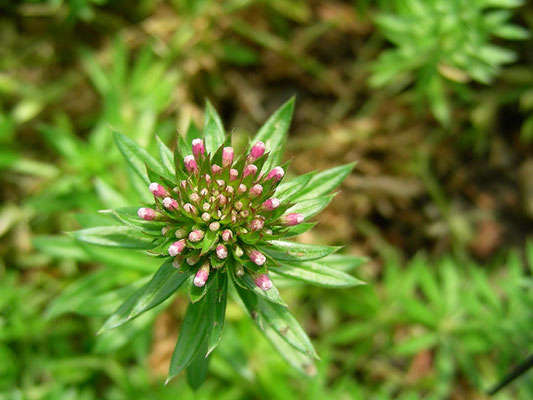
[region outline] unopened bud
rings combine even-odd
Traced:
[[[148,208],[142,207],[141,209],[140,207],[137,213],[138,217],[144,220],[149,221],[154,220],[156,216],[156,211],[150,208]]]
[[[230,169],[230,181],[233,181],[237,179],[238,177],[238,170],[234,169]]]
[[[179,208],[179,206],[176,200],[170,197],[165,197],[162,202],[164,207],[170,211],[175,210]]]
[[[164,237],[166,235],[171,228],[170,226],[165,226],[161,229],[161,233]]]
[[[201,197],[202,196],[206,196],[209,192],[207,188],[203,188],[200,192]]]
[[[252,250],[249,254],[249,256],[252,262],[259,266],[261,266],[266,262],[266,258],[262,253],[257,250]]]
[[[235,255],[238,257],[242,257],[244,253],[242,249],[238,246],[236,246],[235,249]]]
[[[192,150],[195,157],[198,158],[204,155],[205,149],[204,143],[202,139],[194,139],[192,142]]]
[[[187,182],[186,180],[182,180],[180,183],[181,188],[185,190],[187,187]]]
[[[268,211],[272,211],[279,207],[280,203],[281,203],[279,199],[275,198],[270,198],[272,199],[267,199],[263,204],[263,208]]]
[[[149,186],[149,189],[153,195],[157,197],[162,198],[169,195],[167,191],[164,187],[159,184],[155,182],[151,182]]]
[[[191,201],[196,202],[198,202],[200,199],[200,195],[197,193],[193,192],[189,197]]]
[[[205,203],[202,205],[202,209],[205,211],[209,211],[210,207],[210,204],[209,203]]]
[[[198,166],[196,161],[193,155],[189,155],[184,158],[184,163],[185,167],[189,173],[194,172],[195,174],[198,170]]]
[[[264,221],[261,219],[254,219],[250,224],[250,226],[251,230],[256,231],[263,229],[264,225]]]
[[[255,197],[256,197],[262,194],[263,188],[260,184],[256,184],[250,188],[250,196]]]
[[[257,286],[261,289],[265,291],[271,290],[272,286],[272,282],[266,274],[259,274],[254,281]]]
[[[204,177],[205,180],[207,184],[210,184],[211,182],[211,176],[209,174],[205,174]]]
[[[197,263],[200,259],[199,255],[195,254],[186,258],[186,260],[187,264],[191,266]]]
[[[304,216],[302,214],[298,213],[291,213],[281,217],[281,222],[288,226],[292,226],[300,224],[304,220]]]
[[[187,235],[187,231],[185,230],[186,229],[180,228],[176,230],[175,235],[178,239],[185,238]]]
[[[246,192],[247,190],[247,189],[246,185],[242,184],[239,184],[237,191],[238,194],[242,194]]]
[[[256,175],[258,169],[256,165],[251,164],[251,165],[246,166],[243,172],[243,178],[245,178],[250,175],[255,176],[255,173]]]
[[[265,149],[265,145],[263,142],[259,141],[255,143],[250,152],[249,156],[249,160],[252,162],[264,155]]]
[[[220,193],[217,197],[217,199],[220,205],[225,205],[227,202],[227,200],[225,196],[221,194]]]
[[[217,221],[213,221],[215,222],[210,223],[209,228],[211,231],[215,232],[219,230],[220,228],[220,223]]]
[[[213,164],[211,168],[211,170],[213,174],[214,175],[219,174],[222,169],[221,167],[216,164]]]
[[[223,148],[222,157],[222,166],[225,168],[229,166],[233,163],[234,151],[232,147],[225,147]]]
[[[240,277],[244,276],[245,272],[243,266],[239,264],[235,266],[235,274],[239,277]]]
[[[219,187],[224,187],[226,183],[223,179],[220,179],[216,181]]]
[[[196,274],[193,282],[195,286],[199,287],[203,287],[207,281],[209,274],[210,268],[209,263],[204,263],[199,269]]]
[[[186,243],[184,239],[179,240],[171,244],[168,250],[169,255],[172,256],[176,256],[181,253],[184,249],[186,245]]]
[[[194,230],[190,232],[188,237],[191,242],[197,242],[203,239],[204,233],[202,230]]]
[[[243,218],[247,218],[249,216],[250,212],[247,210],[242,210],[240,213],[240,214]]]
[[[211,218],[211,215],[208,213],[203,213],[201,216],[201,217],[204,222],[208,222]]]
[[[281,180],[282,179],[284,175],[284,169],[278,166],[276,167],[268,173],[267,178],[268,179],[274,179],[276,182]]]
[[[226,186],[225,191],[229,194],[233,194],[234,192],[234,188],[231,186]]]
[[[226,229],[226,230],[223,231],[221,236],[223,241],[227,242],[233,238],[233,235],[231,230]]]
[[[181,258],[179,257],[175,257],[172,262],[172,266],[177,269],[179,269],[181,265]]]
[[[237,211],[241,211],[243,207],[243,204],[240,200],[234,203],[234,207]]]
[[[216,247],[216,254],[219,259],[223,259],[227,258],[228,252],[226,246],[225,246],[221,244]]]
[[[196,208],[192,205],[189,203],[185,203],[183,207],[185,211],[192,214],[196,214]]]

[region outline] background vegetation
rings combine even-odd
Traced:
[[[391,1],[179,0],[25,0],[0,3],[0,399],[109,399],[234,398],[283,399],[484,399],[488,389],[533,351],[533,156],[533,7],[518,0],[398,0]],[[194,393],[180,377],[165,387],[163,383],[187,299],[177,296],[163,314],[149,314],[111,334],[95,336],[104,319],[133,287],[129,284],[158,267],[151,259],[130,251],[121,253],[78,243],[63,233],[93,223],[98,209],[138,203],[146,195],[128,171],[112,141],[113,128],[156,152],[156,136],[172,146],[176,128],[184,133],[190,121],[201,123],[204,100],[208,97],[243,144],[271,112],[294,94],[297,102],[288,149],[294,172],[301,173],[360,160],[330,207],[321,214],[317,228],[300,240],[345,245],[345,252],[369,257],[355,273],[370,285],[346,290],[294,287],[282,289],[290,306],[311,337],[322,359],[315,380],[304,379],[277,356],[235,304],[229,305],[226,332],[210,366],[208,382]],[[497,399],[533,399],[531,372],[496,394]]]

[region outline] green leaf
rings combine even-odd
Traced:
[[[101,246],[135,249],[149,249],[153,247],[153,239],[145,235],[137,228],[129,226],[101,226],[99,227],[88,228],[69,233],[76,239],[83,242]]]
[[[301,261],[319,259],[325,257],[341,249],[339,246],[332,246],[305,244],[278,240],[274,240],[269,242],[272,246],[260,246],[260,249],[268,255],[278,261],[294,261],[299,262]]]
[[[100,213],[105,214],[109,214],[117,220],[129,226],[137,228],[149,234],[156,234],[159,236],[161,232],[161,229],[165,226],[165,222],[151,221],[146,221],[138,217],[137,213],[138,209],[137,207],[124,207],[116,209],[108,210],[100,210]]]
[[[318,197],[329,193],[339,185],[349,174],[355,165],[357,163],[351,163],[346,165],[335,167],[319,173],[313,176],[307,185],[291,200],[294,201],[299,201]]]
[[[299,193],[308,183],[311,179],[317,172],[313,171],[297,177],[290,180],[286,182],[281,183],[276,190],[275,197],[279,198],[282,201],[292,200],[292,197],[299,194]]]
[[[157,144],[158,142],[159,153],[161,164],[167,171],[168,175],[175,176],[174,159],[173,153],[159,137],[160,136],[156,136]]]
[[[206,151],[209,153],[213,153],[224,143],[225,139],[225,133],[221,119],[217,112],[213,107],[209,101],[207,101],[206,106],[204,124],[204,134]]]
[[[258,303],[260,315],[264,322],[270,325],[285,341],[298,350],[305,354],[314,358],[319,358],[309,338],[301,326],[288,310],[287,308],[270,302],[259,299]]]
[[[201,287],[194,286],[194,280],[195,274],[191,274],[191,278],[189,281],[189,298],[191,303],[195,303],[199,301],[204,298],[206,294],[210,292],[216,278],[213,273],[211,273],[205,285]]]
[[[198,302],[189,304],[184,320],[181,326],[180,334],[173,354],[171,360],[169,371],[169,375],[165,383],[167,383],[184,369],[192,363],[197,354],[201,352],[201,349],[206,339],[207,333],[207,319],[205,316],[206,312],[207,298],[205,297]]]
[[[186,281],[189,276],[187,273],[179,273],[177,269],[172,265],[172,258],[167,258],[167,259],[146,286],[138,299],[129,316],[129,319],[134,318],[161,303],[173,294]]]
[[[214,232],[209,229],[208,228],[203,239],[202,243],[201,254],[205,254],[212,248],[216,241],[218,236],[218,232]]]
[[[337,269],[328,266],[320,260],[321,261],[297,263],[286,263],[285,261],[281,267],[270,267],[271,271],[278,273],[280,275],[302,281],[319,286],[328,287],[354,287],[365,283]]]
[[[320,264],[325,263],[328,267],[340,270],[346,272],[354,269],[355,268],[368,261],[366,257],[362,257],[350,255],[342,254],[333,254],[329,256],[320,260]]]
[[[207,355],[209,355],[217,346],[221,338],[224,326],[225,315],[227,299],[226,300],[227,292],[227,274],[222,272],[217,272],[216,281],[209,293],[208,296],[210,296],[209,303],[210,305],[207,311],[207,326],[208,331],[207,342]]]
[[[301,223],[297,225],[289,227],[284,231],[283,232],[283,237],[286,238],[293,237],[301,234],[312,229],[313,227],[317,225],[317,223],[315,222],[311,222],[309,223]]]
[[[115,141],[124,157],[133,170],[144,180],[146,184],[150,184],[145,169],[145,164],[151,169],[159,175],[172,180],[173,178],[154,157],[152,157],[149,153],[126,136],[118,132],[114,132]]]
[[[316,215],[322,211],[331,201],[335,197],[335,193],[330,195],[327,195],[316,198],[299,201],[297,204],[290,208],[285,212],[290,213],[299,213],[303,215],[305,219],[310,218]]]
[[[187,368],[187,381],[190,387],[194,390],[199,389],[205,380],[207,376],[208,367],[210,358],[206,355],[207,347],[207,343],[204,339],[204,343],[201,345],[200,349],[189,366]]]
[[[258,141],[264,142],[267,150],[270,154],[268,162],[264,166],[263,170],[267,170],[271,167],[280,163],[287,138],[287,134],[292,118],[294,107],[294,97],[292,97],[271,116],[259,130],[257,134],[253,140],[253,144]]]

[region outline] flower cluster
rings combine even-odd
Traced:
[[[214,270],[224,268],[227,258],[232,257],[236,262],[235,274],[240,277],[248,273],[260,289],[271,290],[272,284],[266,272],[267,257],[253,245],[263,239],[274,239],[284,227],[300,224],[305,217],[299,213],[284,213],[291,204],[283,204],[274,194],[285,173],[281,166],[276,166],[267,173],[261,174],[261,169],[268,158],[264,143],[260,141],[254,144],[249,153],[236,159],[233,147],[222,145],[213,155],[207,154],[203,139],[193,139],[192,144],[192,155],[184,156],[183,165],[188,176],[172,187],[162,182],[153,182],[148,186],[155,199],[155,208],[142,207],[138,211],[138,216],[147,221],[161,221],[166,223],[161,232],[163,236],[176,238],[167,248],[168,256],[174,257],[173,265],[177,268],[191,268],[195,274],[194,285],[200,287],[205,285]]]

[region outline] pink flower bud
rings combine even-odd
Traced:
[[[227,203],[227,199],[224,195],[220,194],[217,197],[217,199],[220,205],[225,205]]]
[[[262,253],[257,250],[252,250],[249,255],[252,262],[259,266],[261,266],[266,262],[266,258]]]
[[[181,253],[184,249],[186,245],[186,243],[184,239],[182,239],[173,243],[172,243],[168,250],[169,255],[172,256],[176,256]]]
[[[231,186],[226,186],[226,188],[225,189],[228,194],[233,194],[234,192],[234,188]]]
[[[255,197],[256,197],[262,194],[263,188],[260,184],[256,184],[250,188],[250,196]]]
[[[233,181],[237,179],[239,172],[238,174],[238,170],[234,169],[230,169],[230,181]]]
[[[235,255],[238,257],[242,257],[244,253],[242,249],[238,246],[236,246],[235,249]]]
[[[239,184],[237,191],[238,194],[242,194],[246,192],[247,190],[247,189],[246,185],[242,184]]]
[[[204,233],[202,230],[194,230],[190,232],[188,237],[191,242],[197,242],[203,239]]]
[[[204,143],[202,139],[194,139],[192,142],[192,148],[194,156],[197,158],[204,155],[205,150]]]
[[[137,212],[138,217],[144,220],[149,221],[154,220],[156,216],[156,211],[150,208],[149,208],[141,207],[143,208],[139,208],[138,213]]]
[[[185,203],[183,207],[185,211],[192,214],[196,214],[196,208],[192,205],[189,203]]]
[[[250,224],[250,229],[254,231],[258,231],[262,229],[264,226],[264,221],[261,219],[254,219]]]
[[[206,196],[209,192],[207,188],[203,188],[200,192],[201,197],[202,196]]]
[[[281,221],[286,225],[288,226],[292,226],[300,224],[304,220],[304,216],[302,214],[298,213],[291,213],[281,217]]]
[[[216,254],[219,259],[224,259],[227,257],[228,253],[227,247],[221,244],[216,247]]]
[[[250,152],[249,157],[250,161],[252,162],[264,155],[265,149],[265,145],[263,142],[259,141],[255,143]]]
[[[194,202],[198,202],[200,199],[200,197],[198,193],[192,193],[190,196],[190,200]]]
[[[186,180],[182,180],[181,182],[180,180],[180,184],[181,188],[185,190],[187,187],[187,182]]]
[[[210,267],[208,263],[206,263],[200,267],[196,274],[193,282],[195,286],[199,287],[203,287],[206,283],[209,276]]]
[[[209,203],[205,203],[202,205],[202,209],[205,211],[209,211],[210,207],[210,204]]]
[[[267,178],[268,179],[274,179],[276,182],[281,180],[282,179],[284,175],[284,169],[278,166],[276,167],[268,173]]]
[[[155,182],[151,182],[149,186],[149,190],[151,191],[153,195],[157,197],[162,198],[169,195],[167,191],[164,187],[159,184]]]
[[[175,235],[178,239],[185,238],[187,236],[187,232],[184,228],[180,228],[176,230]]]
[[[226,229],[226,230],[223,231],[221,236],[223,241],[227,242],[233,238],[233,235],[231,230]]]
[[[268,211],[272,211],[279,207],[280,203],[280,200],[276,198],[270,198],[272,199],[267,199],[263,204],[263,208]]]
[[[219,174],[222,169],[221,167],[216,164],[213,164],[211,168],[211,170],[213,174],[214,175]]]
[[[210,184],[211,182],[211,176],[207,174],[206,175],[205,173],[204,178],[207,184]]]
[[[247,166],[246,166],[243,172],[243,178],[245,178],[250,175],[255,176],[255,173],[256,175],[258,169],[256,165],[251,164]]]
[[[170,226],[165,226],[161,229],[161,233],[164,237],[166,235],[171,228]]]
[[[265,291],[271,290],[272,286],[272,282],[266,274],[261,274],[256,277],[254,281],[257,286],[261,289]]]
[[[243,206],[243,203],[240,201],[238,201],[234,203],[234,208],[238,211],[242,210]]]
[[[198,166],[196,161],[193,155],[189,155],[184,158],[184,163],[185,167],[189,173],[192,172],[196,173],[198,170]]]
[[[201,217],[204,222],[208,222],[211,218],[211,215],[210,214],[206,212],[201,215]]]
[[[232,147],[225,147],[223,148],[222,157],[222,166],[225,168],[229,166],[233,163],[234,151]]]
[[[165,197],[162,202],[164,207],[170,211],[175,210],[179,208],[179,206],[176,200],[170,197]]]
[[[215,232],[219,230],[220,228],[220,223],[217,221],[213,221],[215,222],[210,223],[209,228],[211,231]]]
[[[249,216],[250,212],[247,210],[242,210],[240,213],[240,214],[243,218],[247,218]]]

